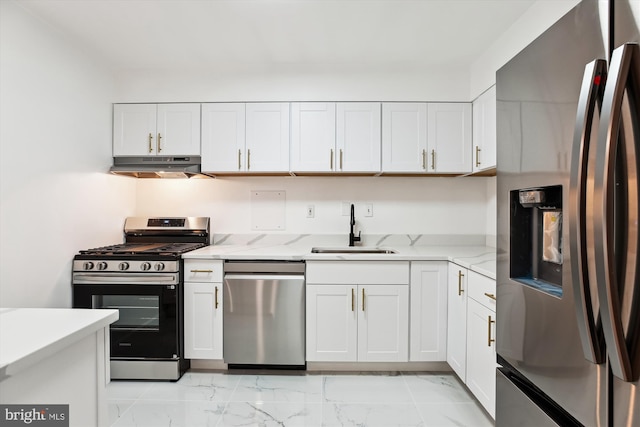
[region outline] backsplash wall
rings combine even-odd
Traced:
[[[340,177],[226,177],[214,179],[167,180],[137,180],[136,214],[141,215],[186,216],[210,216],[212,221],[212,231],[218,234],[235,233],[339,234],[349,232],[349,215],[343,215],[342,202],[355,203],[356,231],[361,230],[363,234],[393,234],[484,235],[496,232],[487,228],[491,221],[487,221],[488,201],[493,198],[486,193],[491,191],[490,178],[474,177]],[[252,202],[251,191],[268,191],[283,190],[285,199],[283,217],[284,229],[276,231],[257,231],[252,228],[252,216],[260,215],[262,208]],[[373,209],[373,216],[365,217],[365,207],[369,203]],[[314,218],[307,218],[307,209],[313,205]],[[266,209],[263,215],[272,215],[273,211]]]

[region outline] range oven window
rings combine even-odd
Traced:
[[[119,309],[119,320],[112,324],[112,328],[128,328],[150,330],[158,330],[160,325],[160,298],[156,295],[92,295],[92,308]]]

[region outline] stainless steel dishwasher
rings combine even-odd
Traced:
[[[224,265],[224,283],[223,354],[224,360],[231,368],[255,365],[278,368],[305,368],[305,263],[280,261],[269,262],[227,261]]]

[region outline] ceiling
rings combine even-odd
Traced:
[[[193,69],[226,72],[297,70],[332,71],[418,71],[430,68],[467,67],[526,11],[537,0],[82,0],[20,0],[20,4],[103,59],[114,71],[141,70],[176,70]]]

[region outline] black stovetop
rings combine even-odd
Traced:
[[[105,256],[131,255],[136,256],[172,255],[174,256],[206,246],[205,243],[159,242],[161,243],[125,243],[101,247],[80,251],[80,255]]]

